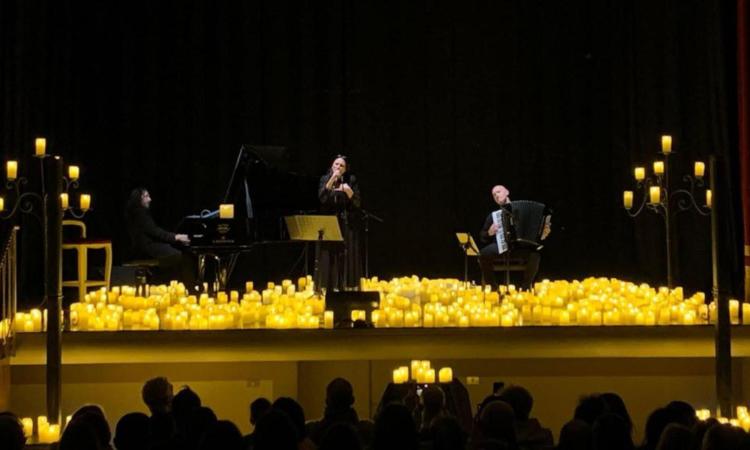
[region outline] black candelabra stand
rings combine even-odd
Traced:
[[[46,154],[46,139],[37,137],[35,144],[35,156],[40,166],[40,181],[38,190],[28,190],[29,182],[25,176],[19,176],[19,161],[6,161],[6,171],[5,196],[0,196],[0,220],[15,220],[21,213],[35,217],[42,224],[44,255],[44,303],[47,308],[47,343],[46,386],[47,416],[50,424],[61,424],[61,403],[62,309],[62,220],[66,212],[80,220],[90,208],[91,198],[88,194],[81,194],[78,209],[69,206],[69,191],[78,187],[79,167],[70,165],[67,178],[63,176],[63,159],[59,156]]]

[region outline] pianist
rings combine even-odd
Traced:
[[[321,212],[325,214],[336,214],[339,218],[339,223],[344,241],[344,246],[333,244],[324,246],[321,250],[320,273],[320,280],[321,286],[331,290],[342,290],[358,286],[361,273],[361,267],[358,230],[360,226],[359,214],[360,200],[360,194],[356,177],[348,172],[348,162],[345,156],[337,155],[328,171],[320,179],[318,193]]]
[[[162,276],[171,279],[179,279],[189,287],[195,282],[191,276],[193,264],[187,259],[190,258],[172,245],[177,244],[188,245],[190,241],[187,235],[169,232],[157,226],[150,213],[151,198],[147,188],[136,188],[131,191],[126,208],[126,222],[131,243],[131,257],[135,259],[155,259],[159,261],[159,268]]]
[[[487,217],[480,233],[480,241],[484,246],[480,249],[479,262],[484,281],[490,285],[492,289],[496,289],[497,283],[493,269],[495,263],[502,262],[504,257],[499,254],[496,238],[498,230],[498,225],[494,223],[491,212]],[[534,282],[539,267],[541,256],[537,250],[529,248],[518,248],[510,250],[509,258],[524,260],[525,266],[521,288],[530,289]],[[497,205],[511,213],[509,191],[505,186],[497,185],[491,189],[492,198]],[[545,239],[551,231],[549,221],[545,221],[541,239]]]

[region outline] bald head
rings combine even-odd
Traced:
[[[510,201],[509,196],[509,190],[505,186],[497,185],[492,188],[491,194],[494,200],[498,205],[502,205],[507,203]]]

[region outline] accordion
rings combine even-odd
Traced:
[[[493,222],[499,227],[495,237],[500,255],[509,250],[520,247],[533,248],[537,250],[542,249],[541,241],[544,228],[550,216],[545,205],[536,201],[521,200],[510,202],[510,210],[502,208],[492,213]]]

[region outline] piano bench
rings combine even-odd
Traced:
[[[149,278],[152,274],[150,270],[160,266],[158,259],[142,259],[140,260],[134,260],[123,263],[123,267],[129,268],[134,270],[136,288],[143,286],[148,284]]]

